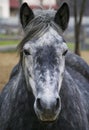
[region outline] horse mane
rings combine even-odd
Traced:
[[[30,21],[29,22],[25,28],[24,27],[25,36],[18,46],[18,50],[21,52],[24,45],[27,41],[34,38],[38,38],[42,36],[45,32],[49,30],[50,26],[51,27],[55,30],[61,35],[62,35],[62,30],[54,21],[55,11],[51,9],[52,10],[37,10],[33,13],[35,13],[35,18]]]

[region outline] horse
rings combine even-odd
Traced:
[[[3,89],[0,94],[0,130],[89,130],[89,67],[85,61],[78,56],[73,53],[69,51],[65,39],[64,41],[63,33],[66,29],[68,25],[69,17],[69,8],[67,3],[63,3],[61,7],[56,11],[52,9],[45,10],[41,9],[33,11],[28,5],[27,3],[23,3],[20,9],[20,21],[22,25],[25,35],[23,39],[20,43],[18,47],[20,58],[18,64],[14,67],[12,71],[8,82]]]

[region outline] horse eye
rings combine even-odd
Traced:
[[[68,50],[65,50],[62,55],[65,56],[67,54]]]
[[[30,52],[28,50],[24,50],[24,54],[26,55],[30,55]]]

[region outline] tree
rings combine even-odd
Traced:
[[[80,3],[80,10],[78,14],[78,9],[79,7],[77,6],[78,4],[77,5],[78,1],[76,0],[74,0],[74,7],[73,5],[74,13],[74,19],[75,23],[74,27],[75,41],[75,53],[78,55],[80,55],[80,37],[81,27],[83,16],[85,9],[85,5],[87,0],[82,0],[81,5]]]

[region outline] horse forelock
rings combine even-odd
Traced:
[[[36,11],[35,16],[35,18],[29,22],[25,28],[24,27],[25,36],[23,40],[22,40],[18,46],[19,51],[21,52],[23,47],[27,41],[35,38],[39,38],[46,33],[49,29],[51,27],[60,35],[62,36],[62,31],[60,27],[54,22],[55,11],[51,10],[47,10],[43,11],[42,12],[40,11]]]

